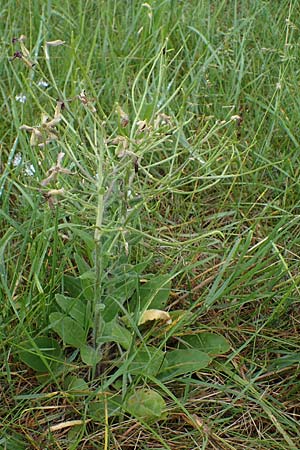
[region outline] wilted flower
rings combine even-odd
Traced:
[[[47,41],[45,46],[44,47],[45,59],[47,60],[51,59],[50,58],[48,50],[49,47],[55,47],[60,46],[65,44],[65,41],[59,40],[55,40],[53,41]]]
[[[41,181],[41,185],[44,186],[48,185],[51,181],[55,180],[58,174],[59,173],[68,174],[74,174],[68,169],[64,168],[61,166],[65,153],[61,152],[60,152],[57,157],[57,161],[55,165],[50,168],[47,173],[47,177],[43,180]]]
[[[122,127],[126,127],[127,126],[129,122],[129,118],[128,114],[125,113],[119,105],[117,105],[116,110],[120,118],[120,123]]]
[[[44,198],[46,199],[51,209],[52,208],[53,208],[56,202],[55,203],[55,198],[60,195],[64,195],[65,191],[64,188],[60,188],[62,189],[53,189],[43,193]]]
[[[110,140],[108,140],[108,144],[109,143],[113,145],[119,145],[121,143],[124,148],[127,148],[128,146],[128,139],[124,136],[119,135],[114,138]]]
[[[54,189],[50,190],[45,193],[45,196],[49,197],[50,196],[64,195],[65,191],[64,188],[59,188],[61,189]]]
[[[171,117],[163,113],[159,113],[154,121],[154,129],[158,129],[161,126],[167,125],[171,125]]]
[[[115,155],[119,158],[125,158],[123,157],[129,156],[132,160],[134,165],[135,173],[139,172],[138,171],[139,165],[138,157],[133,151],[129,150],[129,143],[128,138],[118,135],[113,139],[109,141],[110,144],[115,145],[117,146],[115,150]]]
[[[117,146],[115,153],[117,157],[121,158],[126,155],[128,151],[129,145],[128,139],[124,136],[117,135],[114,139],[108,141],[108,143],[112,144]]]
[[[232,116],[231,116],[230,120],[232,121],[236,121],[239,126],[242,123],[243,119],[240,115],[234,115]]]
[[[86,94],[85,90],[82,90],[80,94],[79,94],[77,98],[81,101],[81,103],[90,109],[90,111],[94,113],[96,112],[96,108],[92,105],[91,101],[92,102],[96,100],[93,98],[88,98],[86,95]]]
[[[230,119],[231,120],[241,120],[241,116],[237,115],[232,115]]]
[[[55,127],[62,119],[61,111],[64,106],[64,102],[58,101],[55,109],[54,118],[50,120],[49,119],[48,115],[43,113],[41,119],[41,125],[33,127],[25,125],[21,125],[20,129],[26,131],[31,132],[30,145],[35,146],[43,147],[47,144],[54,140],[58,139],[57,133]]]
[[[48,116],[44,114],[42,116],[42,126],[45,128],[50,129],[54,127],[61,121],[62,117],[61,111],[64,109],[64,102],[60,101],[58,101],[56,105],[54,116],[54,118],[49,121],[48,120]]]
[[[59,40],[56,40],[52,41],[48,41],[47,40],[46,45],[51,47],[51,46],[53,47],[60,46],[66,43],[64,42],[66,41]]]
[[[20,128],[20,130],[24,130],[31,133],[30,144],[32,146],[39,145],[39,147],[42,143],[44,145],[47,139],[47,137],[42,135],[41,131],[39,131],[38,127],[34,127],[28,126],[24,124]]]
[[[150,131],[150,126],[148,125],[146,120],[139,120],[138,122],[137,120],[138,131],[137,129],[138,133],[146,132]]]
[[[32,68],[36,65],[30,59],[30,54],[29,50],[25,46],[24,42],[27,38],[23,35],[22,35],[18,38],[13,38],[12,42],[14,43],[18,42],[20,44],[21,50],[22,51],[16,51],[13,56],[10,60],[11,61],[15,59],[20,59],[30,68]]]

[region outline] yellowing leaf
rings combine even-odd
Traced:
[[[65,41],[59,40],[56,40],[52,41],[47,41],[46,44],[48,46],[53,46],[51,47],[59,46],[65,44]]]
[[[148,321],[157,320],[161,320],[169,324],[173,321],[172,320],[169,313],[161,310],[155,309],[149,309],[144,312],[141,316],[138,325],[142,325]]]

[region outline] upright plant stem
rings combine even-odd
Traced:
[[[94,319],[94,333],[93,340],[94,348],[98,347],[97,346],[97,340],[101,333],[100,320],[102,297],[101,287],[102,273],[102,263],[101,246],[102,226],[104,206],[103,171],[103,147],[101,146],[98,156],[97,185],[97,201],[96,220],[94,237],[95,245],[95,268],[96,276],[94,292],[93,306],[92,310]]]

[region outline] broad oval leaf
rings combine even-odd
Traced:
[[[127,368],[128,372],[132,375],[155,376],[159,371],[162,366],[165,357],[165,353],[161,350],[157,348],[153,347],[144,347],[137,350],[133,360],[129,364]]]
[[[25,341],[22,346],[22,349],[18,352],[20,360],[33,369],[38,372],[49,372],[49,370],[53,371],[54,369],[62,364],[62,350],[59,345],[57,341],[53,338],[43,337],[38,337],[30,341]]]
[[[51,328],[63,339],[64,343],[72,346],[76,348],[80,348],[84,343],[85,345],[86,338],[84,329],[72,318],[61,313],[56,312],[49,315],[49,319]]]
[[[123,348],[127,350],[130,348],[132,340],[132,335],[128,329],[121,325],[115,320],[107,323],[103,323],[103,331],[101,335],[97,340],[97,343],[100,344],[106,342],[116,342],[120,344]]]
[[[159,378],[164,380],[171,379],[175,377],[193,372],[196,372],[208,366],[211,362],[211,358],[208,354],[196,349],[180,349],[167,352],[165,360],[162,368],[159,374]]]
[[[100,351],[88,345],[84,345],[80,347],[80,355],[82,360],[86,365],[91,366],[96,366],[96,364],[100,361],[101,357]]]
[[[161,419],[165,417],[164,413],[166,408],[166,403],[162,396],[157,392],[151,389],[140,389],[129,397],[126,404],[126,408],[130,414],[140,420],[141,419],[145,421],[153,421]]]
[[[66,389],[73,392],[78,392],[87,391],[88,394],[89,388],[89,387],[86,381],[82,378],[74,376],[70,376],[66,378],[65,383]]]
[[[212,356],[220,355],[225,353],[230,350],[230,345],[228,341],[222,336],[214,333],[206,332],[202,332],[204,333],[199,333],[191,335],[182,336],[182,340],[190,346],[197,349],[207,353]]]

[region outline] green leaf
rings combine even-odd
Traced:
[[[106,342],[115,342],[120,344],[126,350],[130,348],[132,340],[132,335],[129,330],[122,326],[115,320],[107,323],[103,323],[103,331],[101,336],[97,340],[98,344]]]
[[[92,270],[88,263],[85,260],[79,253],[75,253],[74,257],[80,274],[80,279],[84,296],[84,298],[89,299],[87,300],[92,300],[94,295],[94,283],[95,277],[92,281],[89,277],[90,276],[94,275]],[[88,277],[86,277],[87,273]]]
[[[153,117],[156,106],[155,100],[151,102],[141,102],[143,103],[139,106],[141,109],[140,116],[142,119],[140,120],[144,120],[151,121],[152,116]]]
[[[143,347],[137,351],[133,359],[129,364],[126,370],[132,375],[155,376],[159,371],[162,366],[165,357],[165,353],[161,350],[154,347],[146,347],[148,348]]]
[[[123,348],[127,350],[130,348],[132,341],[132,335],[129,330],[122,326],[116,322],[113,327],[112,331],[113,339],[114,342],[118,342]]]
[[[14,433],[12,430],[11,435],[7,434],[6,435],[6,436],[2,435],[0,438],[0,449],[3,450],[24,450],[28,449],[28,440],[27,443],[24,440],[24,436],[20,435],[22,434]],[[2,446],[3,443],[3,448]]]
[[[161,395],[157,392],[151,389],[140,389],[128,398],[126,405],[128,412],[139,420],[141,419],[147,422],[149,421],[153,421],[165,418],[165,413],[166,405],[165,401]]]
[[[63,275],[62,282],[63,280],[63,292],[68,294],[73,298],[84,298],[83,295],[82,286],[79,278],[77,277],[72,276],[68,275]]]
[[[80,280],[89,280],[93,283],[95,283],[96,277],[95,271],[91,270],[89,271],[87,271],[83,273],[83,274],[79,276]]]
[[[162,368],[159,375],[159,378],[164,380],[168,379],[172,379],[177,376],[189,373],[198,371],[206,367],[210,364],[211,360],[210,356],[208,354],[196,349],[180,349],[167,352],[165,360]]]
[[[165,307],[170,294],[171,284],[170,275],[159,275],[149,280],[147,283],[140,285],[138,291],[134,297],[131,302],[131,308],[133,311],[137,309],[142,311],[148,309],[159,309],[164,310]]]
[[[105,281],[105,285],[106,295],[104,301],[105,308],[102,316],[105,321],[108,322],[112,321],[119,313],[123,304],[132,297],[138,286],[138,278],[140,274],[146,267],[149,263],[151,257],[141,263],[136,265],[128,264],[128,256],[121,255],[116,262],[114,268],[110,267],[110,276]]]
[[[190,335],[182,336],[182,340],[190,346],[197,349],[207,353],[211,356],[214,356],[226,353],[230,349],[230,345],[228,341],[222,336],[214,333],[206,332]]]
[[[169,311],[172,321],[177,321],[181,323],[183,325],[186,323],[190,324],[193,319],[193,314],[191,311],[185,310],[176,310],[172,311]]]
[[[86,345],[84,345],[80,347],[80,355],[82,360],[86,365],[95,367],[94,366],[100,361],[101,357],[101,355],[98,350],[93,348],[93,347]]]
[[[103,318],[106,322],[110,322],[116,317],[125,301],[129,299],[133,294],[136,289],[137,285],[137,275],[134,271],[123,274],[120,275],[111,279],[107,286],[107,295],[104,301],[105,308],[103,314]]]
[[[104,423],[106,415],[109,417],[113,416],[119,413],[123,404],[123,400],[121,395],[107,395],[101,394],[97,400],[93,402],[89,402],[88,409],[88,414],[93,420]]]
[[[84,344],[86,340],[85,331],[75,320],[70,317],[58,312],[53,312],[55,313],[50,314],[49,319],[51,328],[63,339],[64,343],[72,346],[76,348],[80,348]]]
[[[66,442],[69,442],[71,446],[72,444],[73,443],[81,439],[82,435],[82,425],[72,425],[74,426],[70,427],[67,433],[67,437]],[[71,447],[72,449],[72,446]]]
[[[85,245],[89,250],[91,253],[95,248],[95,242],[92,234],[89,233],[80,229],[75,226],[73,227],[71,226],[72,233],[76,235],[83,241]]]
[[[64,295],[60,294],[56,294],[55,298],[57,303],[64,312],[69,315],[74,319],[85,329],[90,327],[91,325],[89,305],[87,301],[77,298],[68,297]]]
[[[79,392],[85,391],[89,391],[89,387],[85,380],[82,378],[74,376],[70,376],[66,378],[65,383],[66,389],[69,391],[76,392],[81,391]]]
[[[275,371],[287,368],[287,367],[291,367],[295,365],[299,366],[300,360],[300,353],[288,353],[283,356],[272,360],[268,366],[268,371]]]
[[[53,371],[62,364],[62,350],[56,340],[52,338],[44,337],[37,337],[37,338],[23,342],[22,349],[18,352],[20,360],[33,369],[38,372],[49,372],[49,370]]]

